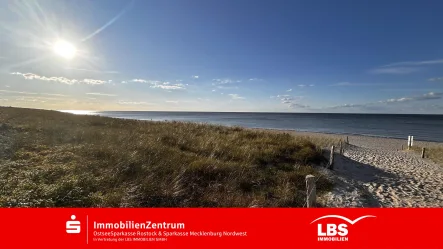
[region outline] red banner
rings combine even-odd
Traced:
[[[391,249],[396,248],[443,248],[440,236],[443,230],[443,209],[306,209],[180,209],[56,209],[0,209],[0,248],[123,248],[127,249],[136,248],[283,248],[387,248]]]

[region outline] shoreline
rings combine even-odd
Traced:
[[[276,132],[281,132],[292,133],[312,135],[321,135],[332,136],[335,138],[345,138],[346,136],[351,137],[367,137],[379,139],[384,139],[404,141],[407,147],[407,136],[404,139],[396,137],[376,135],[370,134],[342,133],[324,132],[310,131],[293,129],[275,128],[251,127],[236,125],[229,125],[217,123],[203,122],[190,121],[174,120],[167,120],[145,119],[141,119],[118,117],[114,117],[98,115],[92,115],[95,116],[113,118],[119,119],[130,120],[134,120],[152,122],[178,122],[191,123],[213,125],[218,125],[228,127],[240,127],[246,129],[267,131]],[[414,140],[414,144],[417,143],[424,143],[433,146],[439,146],[439,145],[443,146],[443,141],[421,140]]]
[[[143,121],[160,122],[179,122],[192,123],[214,125],[218,125],[228,127],[241,127],[247,129],[263,130],[276,131],[295,132],[299,133],[320,134],[340,136],[359,136],[380,138],[389,139],[396,139],[400,140],[407,139],[407,135],[403,138],[398,135],[394,136],[388,134],[384,135],[380,135],[368,133],[363,134],[363,133],[323,131],[311,130],[292,128],[272,128],[250,125],[252,126],[231,124],[227,123],[213,122],[195,121],[191,120],[169,119],[165,119],[156,117],[148,118],[141,118],[129,117],[106,115],[102,115],[107,112],[112,113],[116,111],[104,111],[86,114],[84,113],[77,113],[66,111],[61,111],[61,112],[74,114],[79,115],[95,116],[122,119],[126,119]],[[432,137],[427,137],[421,140],[416,140],[413,142],[418,141],[433,144],[443,144],[443,139],[433,140]],[[410,115],[408,114],[395,114],[398,115]],[[411,134],[407,134],[410,135],[415,136],[417,135]],[[145,112],[144,110],[139,112]],[[362,113],[357,115],[363,115]],[[385,114],[388,115],[393,115],[391,114]]]
[[[376,148],[394,150],[401,150],[403,144],[403,149],[407,150],[407,138],[403,139],[395,138],[374,136],[368,135],[351,135],[330,133],[312,132],[305,131],[287,130],[274,129],[252,128],[255,130],[283,133],[288,133],[295,136],[302,136],[334,139],[341,140],[345,141],[347,136],[350,144],[355,145],[360,147],[371,148]],[[414,140],[413,147],[443,147],[443,142],[441,142]]]

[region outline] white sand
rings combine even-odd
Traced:
[[[392,139],[358,136],[349,136],[350,145],[346,146],[344,155],[336,157],[334,171],[323,170],[336,184],[333,191],[319,198],[319,202],[328,207],[443,207],[443,166],[434,163],[426,159],[421,159],[417,154],[410,151],[401,151],[402,143],[406,148],[407,140]],[[343,138],[343,136],[326,134],[310,133],[293,133],[297,135],[322,136],[333,136]],[[420,142],[415,141],[413,145],[422,146],[435,146],[439,143]]]

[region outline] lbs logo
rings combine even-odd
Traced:
[[[318,241],[349,241],[347,236],[349,232],[348,229],[348,224],[353,225],[359,221],[366,218],[374,218],[377,216],[368,215],[362,216],[354,220],[351,220],[345,217],[337,215],[327,215],[318,218],[311,222],[310,225],[320,220],[328,218],[337,218],[343,220],[349,224],[343,223],[338,223],[340,224],[330,222],[323,224],[319,222],[317,225],[317,231]]]
[[[71,215],[71,221],[67,221],[66,224],[66,232],[70,234],[76,234],[80,233],[81,228],[80,221],[75,221],[76,217],[75,215]]]

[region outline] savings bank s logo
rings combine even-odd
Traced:
[[[309,224],[311,224],[324,219],[331,218],[336,218],[346,222],[346,223],[331,222],[330,219],[327,220],[330,222],[324,223],[318,222],[317,227],[317,231],[318,241],[348,241],[348,224],[353,225],[359,221],[366,218],[375,218],[376,216],[371,215],[367,215],[359,217],[354,220],[351,220],[343,216],[337,215],[328,215],[317,218]]]
[[[71,220],[66,222],[66,232],[70,234],[76,234],[80,233],[81,228],[80,221],[75,221],[76,217],[75,215],[71,215]]]

